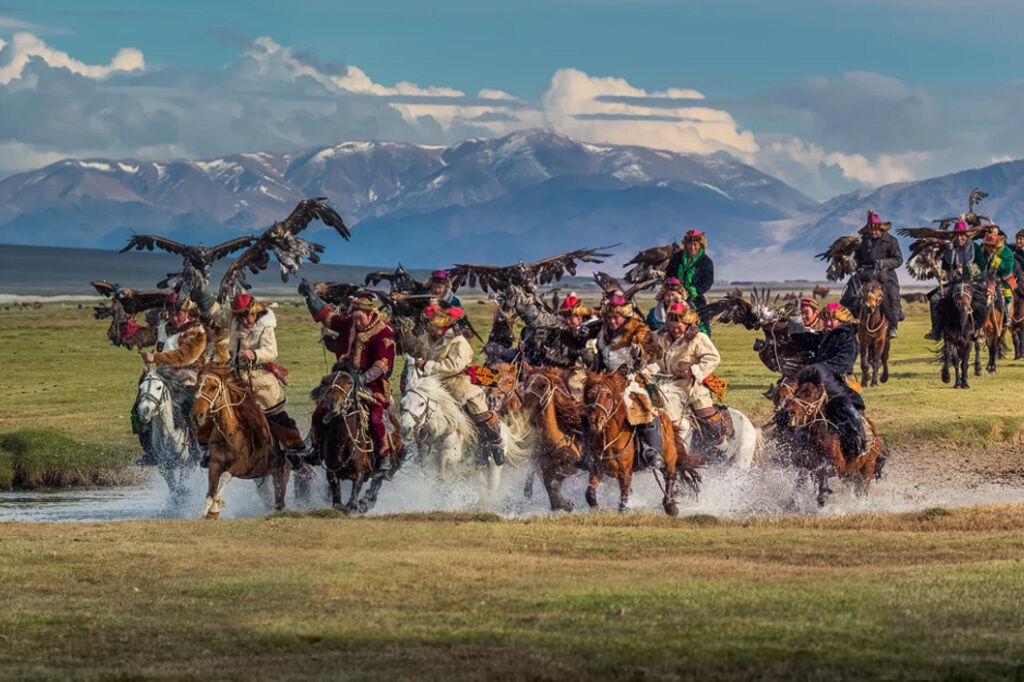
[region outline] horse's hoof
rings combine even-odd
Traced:
[[[371,510],[374,506],[372,502],[368,502],[368,501],[364,499],[360,500],[357,506],[358,513],[364,514]]]
[[[951,377],[949,372],[947,371],[943,371],[941,375],[941,379],[942,383],[946,384],[950,383]]]
[[[215,520],[219,519],[220,512],[214,512],[210,511],[204,516],[204,520]]]
[[[667,515],[674,517],[678,516],[678,506],[674,500],[664,503],[664,508]]]

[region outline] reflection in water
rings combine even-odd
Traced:
[[[730,471],[708,466],[700,499],[684,495],[680,500],[680,515],[711,514],[725,518],[740,518],[756,515],[822,514],[833,515],[879,512],[897,512],[941,506],[1024,502],[1024,489],[989,483],[966,488],[939,488],[902,479],[897,471],[881,481],[875,481],[867,498],[857,498],[848,487],[832,482],[835,493],[819,513],[810,486],[797,491],[793,472],[770,468],[750,472]],[[57,521],[100,521],[161,518],[199,518],[206,489],[205,471],[195,471],[189,482],[190,495],[179,502],[172,501],[161,477],[151,467],[142,486],[74,491],[0,493],[0,521],[52,522]],[[527,472],[524,466],[514,469],[506,466],[500,491],[491,497],[474,474],[456,480],[439,481],[434,474],[409,466],[383,487],[374,514],[416,511],[486,509],[510,516],[550,513],[541,480],[535,479],[533,497],[528,500],[522,492]],[[272,510],[271,482],[260,486],[252,481],[233,479],[225,490],[226,505],[221,518],[258,517]],[[318,470],[308,482],[309,496],[299,500],[293,476],[286,503],[291,510],[329,507],[329,496],[323,472]],[[630,508],[660,512],[661,491],[651,472],[643,471],[635,477]],[[564,493],[583,511],[586,480],[582,473],[565,482]],[[618,507],[618,484],[608,478],[599,489],[599,501],[606,511]],[[343,483],[343,499],[347,499],[347,484]]]

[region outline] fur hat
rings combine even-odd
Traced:
[[[856,323],[857,320],[847,308],[838,303],[829,303],[820,311],[820,316],[823,320],[832,319],[838,320],[842,323]]]
[[[801,308],[807,307],[816,310],[820,310],[820,305],[816,299],[812,298],[808,298],[804,297],[806,298],[801,298],[799,303]]]
[[[563,316],[569,316],[588,317],[594,314],[594,310],[582,303],[578,296],[575,292],[571,292],[563,300],[558,309],[558,313]]]
[[[634,309],[632,303],[626,299],[623,293],[617,291],[611,293],[605,301],[602,313],[604,315],[620,315],[627,318],[634,316]]]
[[[682,295],[685,300],[688,296],[686,290],[679,279],[675,277],[668,277],[663,280],[661,288],[656,295],[656,300],[660,301],[663,300],[667,293],[672,292],[678,293]]]
[[[432,327],[445,329],[451,326],[455,322],[463,317],[465,313],[461,308],[453,306],[445,309],[438,305],[429,305],[423,312],[423,316]]]
[[[366,312],[374,312],[376,309],[373,299],[367,296],[360,296],[353,299],[350,304],[350,311],[360,310]]]
[[[676,302],[671,305],[666,312],[665,318],[667,322],[681,322],[687,324],[695,324],[699,323],[699,317],[697,313],[693,308],[682,302]]]
[[[882,222],[878,214],[873,210],[869,209],[867,213],[867,219],[865,225],[860,229],[859,233],[863,235],[870,229],[878,229],[884,232],[891,229],[891,222]]]
[[[426,280],[425,285],[428,288],[432,286],[436,283],[442,283],[449,287],[451,286],[451,281],[446,271],[442,269],[438,269],[433,271],[428,279]]]
[[[231,303],[231,311],[236,315],[240,315],[248,313],[253,306],[255,305],[256,301],[250,294],[243,292],[232,298]]]
[[[198,310],[197,304],[187,297],[183,297],[176,305],[176,309],[180,311],[195,314]]]
[[[955,232],[968,232],[968,227],[962,215],[955,225],[952,231]]]
[[[1015,235],[1015,239],[1019,239],[1024,236],[1024,229],[1020,229]]]
[[[691,242],[698,242],[703,250],[707,245],[707,239],[705,233],[695,229],[691,229],[685,233],[681,243],[685,244]]]

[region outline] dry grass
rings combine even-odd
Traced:
[[[8,679],[453,679],[564,679],[581,675],[596,679],[701,677],[711,679],[1010,677],[1021,674],[1024,633],[1018,598],[1024,586],[1024,508],[960,509],[928,519],[907,515],[842,519],[784,519],[712,524],[642,515],[604,515],[496,521],[472,515],[411,515],[375,519],[285,518],[209,523],[170,521],[109,524],[8,525],[2,528],[0,575],[7,597],[0,606],[0,677]]]

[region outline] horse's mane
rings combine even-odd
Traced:
[[[574,399],[568,387],[568,372],[562,369],[553,367],[540,367],[535,369],[530,373],[541,373],[558,388],[552,392],[551,401],[555,410],[555,417],[559,428],[564,432],[582,433],[582,405]]]
[[[422,395],[425,399],[438,405],[438,412],[457,433],[464,442],[475,442],[477,438],[476,429],[468,415],[449,392],[445,388],[440,379],[432,375],[422,375],[417,371],[408,371],[405,380],[405,388],[401,403],[404,403],[407,395],[414,392]]]
[[[227,365],[211,365],[204,368],[203,373],[214,374],[225,384],[230,402],[234,405],[234,409],[238,418],[245,426],[252,439],[253,450],[271,446],[271,437],[268,424],[263,411],[256,399],[254,392],[237,378]]]
[[[824,381],[820,368],[814,364],[801,370],[797,377],[798,387],[799,384],[810,383],[816,386],[822,386]]]

